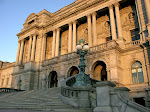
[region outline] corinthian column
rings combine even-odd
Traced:
[[[45,34],[43,35],[42,44],[42,61],[44,61],[46,56],[44,55],[46,55],[45,51],[46,53],[46,38],[47,34]]]
[[[31,57],[31,50],[32,40],[32,36],[30,36],[29,39],[29,47],[27,59],[27,62],[29,62]]]
[[[91,25],[92,27],[91,20],[91,14],[87,15],[88,28],[88,44],[90,48],[92,45],[92,30]]]
[[[94,46],[97,45],[97,37],[96,24],[96,12],[93,12],[92,15],[93,27],[93,44]]]
[[[77,21],[74,21],[73,24],[73,51],[75,51],[76,47],[76,25]]]
[[[116,30],[115,20],[114,15],[113,9],[113,5],[110,5],[109,8],[110,19],[111,27],[112,39],[115,40],[117,39]]]
[[[72,23],[73,22],[69,23],[69,31],[68,44],[68,52],[69,54],[72,50]]]
[[[59,44],[60,32],[60,28],[57,29],[56,44],[56,47],[55,56],[58,56],[59,54]]]
[[[20,50],[20,41],[18,41],[18,47],[16,59],[16,65],[18,65],[19,56]]]
[[[19,65],[23,64],[22,63],[23,56],[24,44],[24,40],[25,39],[21,40],[21,45],[19,57]]]
[[[118,37],[121,38],[122,38],[122,28],[121,24],[122,26],[121,22],[119,8],[119,3],[118,2],[114,4],[115,8],[116,17],[117,23]]]
[[[56,30],[53,30],[53,36],[52,49],[52,59],[55,55],[55,48],[56,44],[55,46],[56,42]]]
[[[36,40],[36,34],[34,34],[33,37],[32,48],[31,57],[31,61],[34,61],[35,54],[35,50]]]

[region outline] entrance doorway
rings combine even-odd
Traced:
[[[94,64],[93,71],[93,78],[96,80],[102,81],[106,81],[107,80],[107,76],[106,65],[103,61],[98,61]]]
[[[73,66],[69,69],[68,73],[68,77],[74,76],[74,75],[79,73],[79,69],[75,66]]]
[[[51,71],[48,77],[48,88],[50,88],[57,87],[58,83],[57,76],[57,72],[56,71],[52,71],[52,73]]]

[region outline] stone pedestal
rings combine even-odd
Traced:
[[[145,91],[147,91],[147,97],[145,99],[145,103],[146,107],[150,108],[150,88],[149,88]]]
[[[120,48],[121,47],[125,44],[126,40],[124,38],[120,38],[115,41],[119,44]]]
[[[106,81],[104,82],[98,82],[95,84],[96,88],[97,100],[96,98],[97,104],[97,106],[94,110],[94,112],[112,112],[111,101],[110,91],[113,91],[113,87],[116,87],[114,86],[116,85],[111,82]]]
[[[13,72],[14,73],[16,73],[23,69],[25,67],[22,65],[18,65],[14,67]]]
[[[35,69],[35,65],[34,62],[27,62],[29,63],[25,63],[24,68],[24,70]]]

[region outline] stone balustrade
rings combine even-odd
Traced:
[[[17,92],[23,91],[25,90],[21,90],[9,88],[0,88],[0,94],[6,93]]]
[[[87,108],[94,107],[94,103],[95,105],[97,104],[93,102],[97,102],[92,100],[96,98],[93,98],[91,94],[96,93],[92,86],[88,87],[82,86],[84,87],[73,87],[73,84],[76,82],[75,77],[76,76],[71,76],[73,77],[70,77],[66,79],[61,82],[61,97],[62,101],[66,103],[75,107]],[[99,81],[92,79],[91,79],[91,84],[97,84],[95,83]],[[90,103],[91,102],[93,103]]]
[[[137,41],[133,41],[129,43],[126,43],[125,46],[127,48],[138,46],[141,44],[141,40],[135,40]]]
[[[59,60],[59,62],[66,61],[72,59],[78,58],[78,54],[77,56],[76,52],[72,52],[72,53],[65,54],[60,56],[49,59],[44,61],[44,65],[52,64],[57,63],[58,63]]]
[[[73,76],[66,79],[61,82],[61,98],[64,103],[71,105],[75,107],[82,108],[92,108],[93,110],[93,112],[100,112],[104,111],[107,112],[111,112],[114,110],[116,110],[118,112],[148,112],[150,111],[149,109],[138,104],[134,102],[129,100],[129,89],[125,87],[118,87],[114,88],[116,85],[111,82],[107,81],[101,81],[91,80],[92,84],[92,86],[88,87],[87,86],[77,87],[73,87],[73,85],[75,82],[75,76]]]

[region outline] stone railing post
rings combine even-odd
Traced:
[[[114,89],[112,88],[115,87],[115,84],[111,83],[113,82],[106,81],[104,82],[98,82],[95,84],[96,88],[96,94],[97,98],[96,99],[97,105],[93,112],[112,112],[111,101],[110,91]]]

